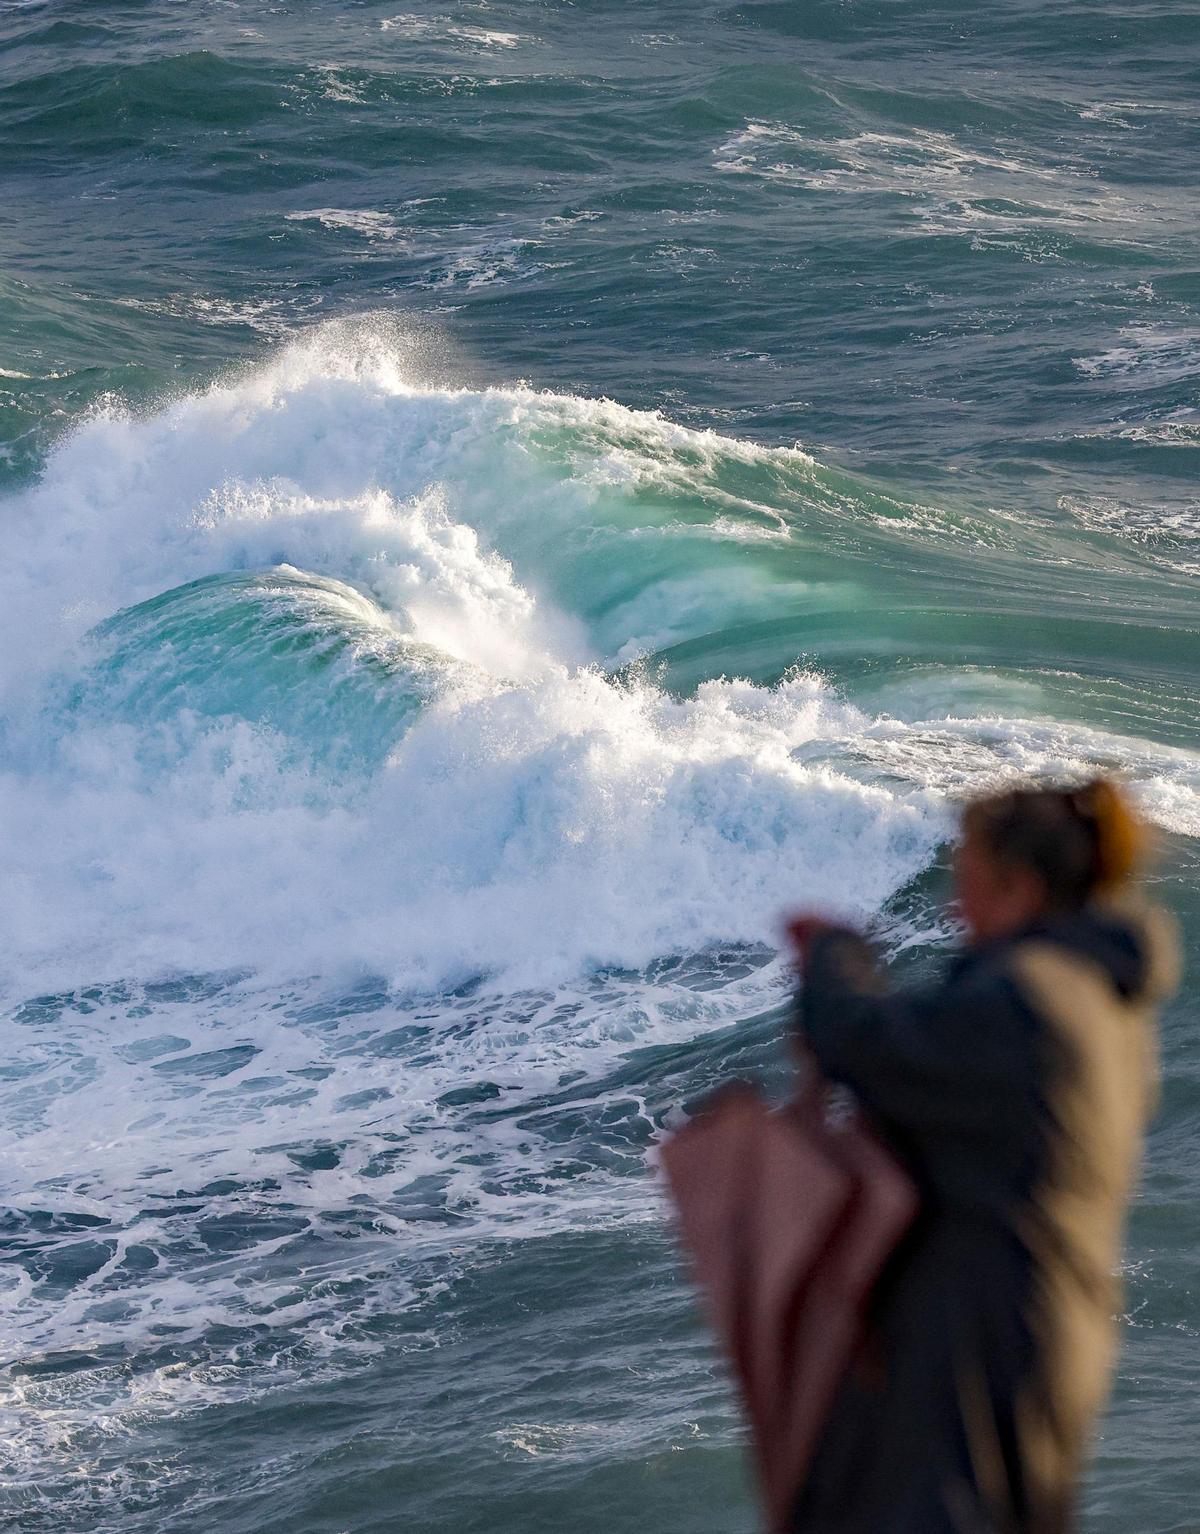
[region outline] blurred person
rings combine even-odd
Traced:
[[[922,1209],[873,1294],[865,1332],[820,1437],[793,1517],[796,1534],[1061,1534],[1073,1526],[1076,1491],[1093,1427],[1109,1393],[1121,1296],[1117,1276],[1125,1216],[1156,1091],[1156,1007],[1175,987],[1177,962],[1172,922],[1135,893],[1144,832],[1119,789],[1101,778],[1079,789],[1020,787],[973,802],[965,811],[954,879],[967,945],[936,984],[917,990],[892,990],[863,937],[818,915],[799,916],[789,926],[805,978],[797,1000],[798,1043],[828,1080],[848,1086],[918,1184]]]

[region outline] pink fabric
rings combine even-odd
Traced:
[[[785,1531],[833,1398],[860,1335],[864,1308],[871,1286],[916,1212],[916,1194],[907,1176],[853,1114],[832,1128],[824,1115],[825,1090],[816,1088],[783,1110],[771,1110],[757,1088],[735,1083],[663,1146],[662,1159],[683,1237],[717,1334],[732,1363],[752,1430],[761,1491],[771,1530]]]

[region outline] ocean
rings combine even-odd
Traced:
[[[749,1533],[757,1524],[736,1404],[682,1271],[653,1163],[658,1137],[701,1092],[735,1073],[783,1084],[790,976],[779,950],[782,916],[814,903],[871,926],[902,976],[942,963],[956,936],[943,901],[957,803],[1024,774],[1121,773],[1158,830],[1154,891],[1179,911],[1193,967],[1200,933],[1200,189],[1200,7],[1191,0],[746,0],[0,0],[0,1451],[0,1510],[21,1534]],[[1200,1530],[1200,1007],[1187,987],[1163,1020],[1164,1097],[1130,1234],[1123,1360],[1084,1496],[1088,1534]]]

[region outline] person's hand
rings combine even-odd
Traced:
[[[814,943],[824,933],[840,929],[843,925],[823,915],[813,912],[801,912],[790,917],[785,924],[785,932],[796,962],[803,964],[807,963]]]

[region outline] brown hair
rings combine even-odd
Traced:
[[[1143,857],[1146,839],[1144,828],[1123,792],[1109,779],[1099,777],[1079,787],[1023,786],[969,803],[963,818],[964,834],[979,840],[999,863],[1031,869],[1045,883],[1050,907],[1060,910],[1078,909],[1096,895],[1119,887],[1132,879]]]

